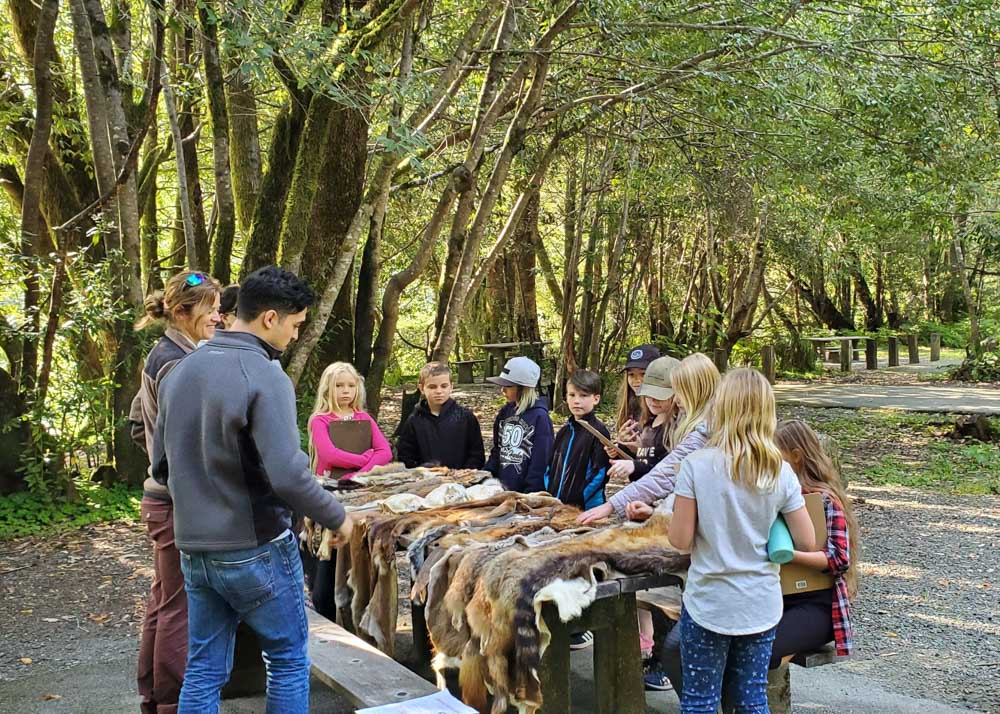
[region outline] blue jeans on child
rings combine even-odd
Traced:
[[[721,701],[721,690],[724,676],[732,685],[735,698],[734,705],[736,714],[768,714],[767,692],[767,673],[776,628],[755,634],[742,636],[729,636],[716,633],[699,626],[685,610],[678,625],[681,629],[681,655],[683,670],[683,692],[681,696],[681,714],[716,714]]]
[[[305,612],[302,568],[295,537],[289,530],[283,536],[256,548],[234,551],[180,553],[188,601],[188,653],[187,666],[177,714],[218,714],[221,692],[231,673],[236,629],[240,621],[246,622],[257,635],[261,645],[267,670],[267,714],[307,714],[309,705],[308,625]]]

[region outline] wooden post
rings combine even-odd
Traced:
[[[713,354],[713,360],[720,373],[725,372],[728,366],[728,351],[724,348],[715,348]]]
[[[899,366],[899,353],[898,338],[894,336],[890,336],[888,339],[888,367],[895,367]]]
[[[941,337],[940,333],[932,333],[930,336],[930,361],[935,362],[940,360],[941,341]]]
[[[767,345],[762,347],[760,352],[761,356],[762,372],[772,386],[775,382],[775,354],[773,345]]]
[[[865,350],[866,370],[875,370],[878,368],[877,347],[877,338],[866,338],[865,345]]]
[[[839,342],[839,352],[840,370],[843,372],[850,372],[852,367],[852,341],[849,339],[841,339]]]
[[[918,339],[916,334],[907,334],[908,358],[909,364],[918,364],[919,362]]]

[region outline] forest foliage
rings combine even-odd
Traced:
[[[799,336],[830,331],[892,332],[944,323],[951,342],[975,356],[998,327],[1000,250],[997,196],[1000,123],[1000,10],[989,0],[838,1],[490,0],[8,0],[0,16],[0,272],[1,490],[22,486],[72,494],[74,478],[106,463],[105,482],[139,483],[145,459],[130,443],[125,419],[144,354],[155,335],[132,330],[144,296],[183,266],[209,271],[225,284],[273,262],[307,276],[320,298],[302,335],[285,356],[287,370],[305,396],[318,370],[333,359],[352,360],[366,376],[374,413],[383,387],[412,374],[424,359],[478,358],[477,343],[510,339],[548,342],[546,372],[556,382],[574,368],[611,369],[626,344],[651,340],[672,351],[725,349],[737,359],[763,340],[793,348]]]

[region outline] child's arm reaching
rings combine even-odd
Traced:
[[[624,515],[627,504],[631,501],[642,501],[651,504],[655,501],[664,498],[674,491],[677,481],[676,474],[681,462],[691,453],[704,447],[707,442],[707,428],[702,424],[693,430],[672,450],[643,477],[631,483],[609,499],[609,503],[619,515]]]
[[[319,465],[332,466],[336,468],[357,469],[365,465],[369,458],[370,454],[356,454],[337,448],[330,439],[328,431],[328,421],[316,417],[311,420],[309,426],[312,441],[316,450],[318,470],[320,470]]]

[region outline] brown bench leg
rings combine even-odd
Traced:
[[[768,672],[768,683],[767,690],[768,704],[771,714],[792,714],[791,699],[790,672],[788,663],[784,663],[777,668]]]
[[[545,714],[571,714],[569,629],[559,618],[557,608],[551,604],[544,604],[542,615],[551,634],[551,639],[542,657],[539,675],[540,679],[543,705],[542,709]]]
[[[229,680],[222,690],[221,699],[228,699],[252,696],[263,693],[266,689],[266,669],[262,658],[261,649],[256,635],[250,627],[244,623],[240,623],[237,628],[234,649],[233,665]]]
[[[608,623],[605,627],[594,631],[594,664],[595,714],[641,714],[646,711],[635,597],[635,593],[627,593],[616,597],[596,601],[590,608],[592,621]]]

